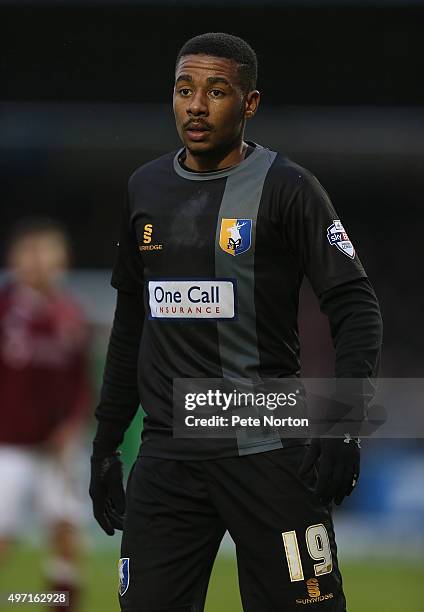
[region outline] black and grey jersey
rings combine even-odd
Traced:
[[[111,284],[120,291],[144,293],[144,320],[138,363],[139,394],[145,414],[142,453],[160,457],[196,459],[259,452],[281,447],[284,443],[278,438],[241,442],[237,440],[189,440],[174,437],[172,431],[172,391],[174,378],[276,378],[298,376],[300,371],[297,317],[300,285],[305,274],[318,296],[330,288],[366,275],[353,246],[323,187],[311,173],[283,156],[252,142],[253,151],[245,160],[232,168],[202,173],[190,172],[178,162],[181,151],[168,154],[139,168],[130,178],[117,258]]]

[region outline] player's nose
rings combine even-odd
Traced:
[[[207,97],[200,91],[198,91],[190,98],[190,102],[187,111],[188,114],[197,116],[200,115],[207,115],[208,113]]]

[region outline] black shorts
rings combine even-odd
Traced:
[[[307,447],[298,446],[253,455],[201,461],[168,460],[150,457],[139,457],[133,468],[127,490],[127,512],[122,541],[120,599],[122,611],[130,612],[202,612],[212,566],[223,535],[228,530],[236,545],[239,582],[244,612],[292,612],[321,610],[345,612],[346,606],[337,559],[335,538],[330,508],[321,504],[314,492],[316,471],[306,481],[296,475]]]

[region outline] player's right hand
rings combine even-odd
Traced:
[[[93,503],[93,514],[99,524],[106,533],[111,536],[115,534],[115,529],[122,530],[125,510],[125,493],[123,485],[123,466],[121,461],[119,451],[107,456],[98,457],[94,454],[91,458],[91,478],[90,482],[89,493]]]

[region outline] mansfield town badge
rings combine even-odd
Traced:
[[[251,247],[252,219],[231,219],[223,218],[221,222],[220,236],[219,243],[222,250],[233,256],[241,254],[247,251]]]
[[[129,585],[129,558],[122,558],[118,560],[119,583],[119,596],[123,596],[127,590]]]

